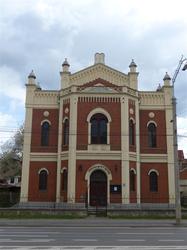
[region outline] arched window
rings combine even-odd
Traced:
[[[41,145],[44,146],[48,146],[49,144],[49,134],[50,124],[47,122],[43,122],[42,126],[41,127]]]
[[[91,125],[91,144],[107,144],[107,127],[108,119],[103,114],[99,113],[92,116],[90,121]]]
[[[156,147],[156,125],[154,123],[150,123],[148,126],[148,143],[149,147],[154,148]]]
[[[134,170],[130,170],[130,191],[135,191],[135,175],[136,177]]]
[[[156,172],[154,171],[153,171],[149,174],[150,182],[150,192],[157,192],[158,190],[158,176]]]
[[[135,134],[134,131],[135,133],[134,128],[134,124],[133,120],[130,120],[129,123],[129,143],[130,145],[134,145],[135,143],[135,137],[134,139]]]
[[[39,189],[40,191],[44,191],[47,190],[47,186],[48,172],[45,170],[41,170],[39,173]]]
[[[62,174],[62,191],[67,191],[67,171],[65,168]]]
[[[65,119],[63,127],[63,145],[68,145],[69,143],[69,120],[67,119]]]

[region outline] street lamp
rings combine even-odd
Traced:
[[[184,72],[187,68],[187,58],[184,58],[182,54],[182,56],[172,79],[173,91],[172,99],[173,111],[173,136],[174,154],[174,159],[175,177],[175,200],[176,218],[176,224],[179,225],[181,221],[181,212],[180,193],[180,189],[179,176],[180,178],[178,159],[178,151],[177,132],[177,122],[176,103],[176,99],[174,93],[174,84],[178,75],[182,65],[184,64],[183,68],[182,69]]]

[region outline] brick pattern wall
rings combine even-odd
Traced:
[[[166,134],[166,126],[165,111],[159,110],[140,110],[140,152],[142,153],[159,154],[163,154],[167,153]],[[156,128],[157,134],[157,147],[155,148],[150,148],[148,144],[148,132],[147,125],[149,121],[153,121],[156,122],[157,126]],[[155,117],[150,119],[149,114],[151,112],[155,113]]]
[[[55,162],[30,162],[30,166],[29,183],[29,195],[28,200],[31,201],[39,201],[43,202],[52,201],[54,202],[56,199],[56,177],[57,163]],[[40,191],[39,188],[39,171],[42,167],[43,168],[47,169],[49,173],[48,175],[47,186],[47,190],[45,191]]]
[[[167,164],[165,163],[142,163],[141,166],[141,202],[144,203],[168,203],[169,199],[168,194],[168,173]],[[151,169],[153,169],[157,170],[159,174],[158,179],[158,192],[151,192],[149,186],[149,178],[150,178],[148,174]]]
[[[59,113],[58,109],[33,109],[32,128],[31,148],[31,152],[57,152],[58,138],[58,115],[59,117],[58,111]],[[49,132],[49,146],[41,146],[41,122],[46,119],[50,121],[51,123],[50,129]],[[46,110],[49,112],[49,116],[47,117],[44,116],[44,111],[46,111]]]

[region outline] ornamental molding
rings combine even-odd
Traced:
[[[49,106],[53,105],[53,106],[58,104],[59,92],[60,91],[36,91],[34,92],[33,103],[35,105],[45,105]]]
[[[70,85],[82,85],[89,82],[97,79],[100,78],[102,79],[118,86],[125,86],[123,85],[129,86],[129,79],[128,75],[109,67],[103,64],[97,64],[80,71],[70,75]]]
[[[105,166],[101,164],[96,164],[94,165],[88,169],[85,176],[85,180],[88,180],[93,172],[97,170],[100,170],[104,172],[107,176],[109,180],[112,180],[112,175],[110,170]]]
[[[165,102],[164,93],[152,92],[139,92],[140,104],[141,105],[165,105]]]

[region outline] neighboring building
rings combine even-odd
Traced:
[[[178,150],[179,170],[180,168],[180,188],[181,200],[183,204],[184,202],[184,200],[186,205],[187,203],[187,159],[184,158],[183,150]]]
[[[82,203],[86,201],[91,205],[120,204],[127,205],[131,203],[139,204],[146,203],[159,203],[173,206],[175,202],[175,181],[173,152],[172,95],[172,87],[169,75],[165,74],[163,86],[154,91],[138,91],[138,75],[135,62],[131,61],[129,73],[125,74],[104,64],[104,53],[96,53],[94,65],[72,74],[69,70],[70,64],[65,60],[62,66],[60,91],[43,90],[36,84],[36,77],[33,71],[28,77],[28,82],[26,86],[26,110],[24,136],[24,143],[21,192],[21,202],[47,202]]]

